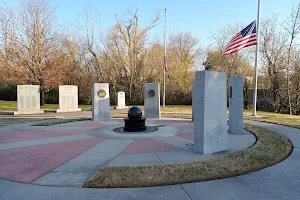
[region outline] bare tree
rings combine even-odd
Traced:
[[[286,49],[287,39],[286,35],[278,30],[278,24],[276,16],[271,19],[269,19],[262,22],[261,35],[262,41],[261,46],[261,50],[264,74],[266,75],[269,81],[267,87],[270,91],[267,97],[268,102],[272,105],[274,112],[281,112],[284,106],[284,97],[283,93],[285,86],[285,78],[282,72],[285,68],[286,60]]]
[[[21,2],[21,9],[13,15],[10,15],[11,18],[7,18],[8,16],[2,14],[1,20],[2,22],[1,26],[5,28],[5,23],[4,19],[11,20],[7,22],[14,28],[8,28],[4,29],[4,34],[7,39],[3,41],[9,41],[11,47],[6,53],[7,60],[18,69],[22,68],[22,75],[27,83],[36,84],[40,86],[41,94],[41,105],[44,105],[45,83],[45,73],[50,62],[48,60],[51,44],[54,38],[53,28],[54,16],[53,17],[54,10],[48,2],[44,0],[25,0]]]
[[[293,69],[293,74],[291,74],[291,81],[293,82],[294,90],[295,94],[296,94],[294,98],[295,100],[294,109],[293,107],[294,114],[300,115],[300,54],[299,50],[295,52],[293,56],[294,57],[292,67],[293,65],[292,71]]]
[[[0,62],[1,73],[7,82],[7,83],[12,82],[16,83],[20,81],[19,73],[15,73],[16,68],[15,67],[14,63],[11,62],[12,57],[12,53],[14,50],[12,37],[13,39],[15,35],[15,17],[16,13],[14,12],[13,8],[8,7],[6,4],[2,4],[0,8],[0,56],[1,62]]]
[[[287,94],[288,98],[289,112],[291,116],[293,114],[292,107],[291,97],[290,86],[290,69],[291,57],[291,53],[293,46],[293,44],[294,40],[299,33],[300,31],[300,4],[299,2],[296,6],[294,5],[291,13],[289,18],[285,24],[284,28],[289,34],[291,38],[290,39],[289,45],[288,48],[288,58],[286,70],[287,78]]]
[[[132,13],[128,11],[129,18],[125,21],[125,20],[122,21],[116,16],[117,23],[114,27],[114,43],[117,49],[118,54],[124,70],[128,79],[129,87],[129,99],[132,100],[133,88],[137,79],[138,74],[139,76],[140,70],[139,65],[142,63],[141,60],[143,58],[142,54],[145,52],[144,50],[146,43],[147,38],[147,34],[152,28],[156,26],[156,24],[159,19],[159,15],[155,16],[146,27],[143,28],[139,26],[137,11],[136,9],[136,13]]]
[[[103,70],[103,66],[101,66],[100,56],[100,52],[95,49],[100,48],[98,42],[97,38],[99,39],[100,37],[99,26],[98,26],[100,22],[100,15],[97,9],[95,9],[91,4],[86,8],[84,17],[85,25],[83,29],[84,29],[86,36],[86,47],[89,53],[91,54],[94,61],[94,69],[96,73],[96,77],[97,81],[101,81],[102,82],[104,81]]]

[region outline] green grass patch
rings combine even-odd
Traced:
[[[249,125],[245,125],[246,129],[254,134],[257,138],[257,142],[249,149],[223,157],[202,161],[189,162],[181,164],[167,164],[156,166],[136,166],[114,167],[106,167],[98,172],[85,183],[83,187],[90,188],[118,188],[141,187],[159,186],[197,182],[226,178],[245,174],[262,169],[275,164],[286,158],[290,153],[292,149],[292,145],[288,139],[272,131],[258,127]]]
[[[57,119],[49,121],[47,121],[39,123],[32,125],[33,126],[50,126],[60,124],[73,122],[82,121],[91,120],[91,118],[79,118],[77,119]]]
[[[6,101],[0,100],[0,111],[16,111],[17,109],[17,102],[15,101]]]

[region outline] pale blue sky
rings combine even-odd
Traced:
[[[135,10],[137,7],[139,10],[139,17],[141,24],[145,24],[153,16],[155,12],[160,12],[163,17],[164,8],[167,8],[167,28],[169,33],[181,31],[186,32],[191,32],[194,36],[198,37],[203,44],[208,44],[212,42],[210,36],[211,32],[228,24],[242,24],[247,25],[257,18],[257,0],[182,0],[149,0],[145,1],[139,0],[81,0],[49,0],[56,8],[57,22],[61,24],[68,23],[76,23],[80,22],[80,16],[89,3],[101,13],[101,26],[104,30],[112,26],[115,22],[114,14],[118,13],[121,17],[127,9]],[[282,22],[288,17],[291,11],[293,3],[298,2],[295,0],[261,0],[262,3],[261,18],[271,17],[273,12],[279,14],[279,20]],[[160,24],[152,31],[154,35],[161,35],[163,32],[163,20],[161,20]],[[18,0],[5,0],[14,6]]]

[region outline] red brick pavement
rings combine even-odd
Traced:
[[[0,152],[0,178],[19,182],[30,183],[36,179],[71,159],[86,151],[96,145],[104,141],[104,139],[96,138],[87,139],[50,144],[28,147],[14,149],[2,150]]]
[[[20,129],[16,129],[18,130],[14,130],[3,132],[0,135],[0,144],[5,143],[9,143],[23,141],[28,140],[41,139],[54,137],[67,136],[75,135],[80,134],[85,134],[88,132],[81,130],[63,131],[35,130],[34,129],[30,130],[26,129],[27,130]]]

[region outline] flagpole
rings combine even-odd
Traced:
[[[163,74],[163,108],[165,108],[165,85],[166,87],[165,82],[165,78],[166,70],[165,72],[166,57],[166,14],[167,16],[166,12],[166,8],[165,10],[165,19],[164,34],[164,59]]]
[[[257,94],[257,85],[258,67],[258,61],[259,51],[260,33],[260,14],[261,4],[261,0],[258,0],[258,6],[257,23],[257,28],[256,32],[257,38],[256,52],[255,61],[254,81],[254,86],[253,103],[253,112],[252,116],[256,116],[256,112]]]

